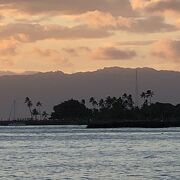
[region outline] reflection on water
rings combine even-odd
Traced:
[[[0,179],[36,179],[40,180],[51,179],[116,179],[138,179],[180,179],[180,128],[156,129],[87,129],[83,126],[52,126],[46,127],[38,126],[36,127],[0,127],[0,160],[1,164],[0,173]]]

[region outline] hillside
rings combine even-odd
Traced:
[[[99,99],[99,98],[109,96],[107,95],[116,96],[121,96],[124,92],[131,93],[134,97],[135,91],[135,76],[136,72],[135,69],[119,68],[115,67],[98,70],[93,72],[89,72],[70,74],[66,74],[62,72],[55,72],[39,73],[31,75],[18,75],[0,76],[0,118],[8,118],[12,104],[13,100],[16,99],[16,111],[18,117],[24,117],[28,115],[28,110],[24,103],[24,100],[26,96],[30,97],[33,102],[40,101],[42,102],[44,106],[43,108],[50,112],[52,111],[53,106],[65,100],[72,98],[79,99],[83,98],[87,100],[92,96]],[[155,93],[154,101],[168,102],[176,104],[176,103],[180,103],[180,72],[166,71],[158,71],[153,69],[147,68],[138,68],[138,74],[139,94],[143,91],[150,89],[154,91]]]

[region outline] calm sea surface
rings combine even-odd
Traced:
[[[44,127],[40,126],[34,127],[0,127],[0,180],[9,179],[25,180],[28,179],[48,180],[61,179],[101,179],[106,180],[113,179],[117,180],[130,179],[134,180],[149,179],[159,179],[166,180],[180,179],[180,128],[156,129],[86,129],[82,126],[71,126],[67,127],[63,126],[48,126]]]

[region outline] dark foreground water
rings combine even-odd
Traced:
[[[117,180],[130,179],[135,180],[148,179],[161,179],[163,180],[180,179],[180,128],[156,129],[86,129],[82,126],[73,127],[53,126],[46,127],[38,126],[34,127],[0,127],[0,180],[9,179],[26,179],[39,179],[37,180],[60,179],[101,179],[106,180],[113,179]]]

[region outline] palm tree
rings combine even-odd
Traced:
[[[133,109],[134,101],[133,103],[132,95],[130,93],[127,98],[128,104],[129,109]]]
[[[132,95],[131,94],[127,95],[128,94],[124,93],[121,99],[122,99],[122,102],[125,109],[132,109],[134,104],[132,97]]]
[[[122,96],[123,106],[123,108],[126,108],[124,109],[128,108],[128,96],[125,92]]]
[[[146,95],[148,99],[149,97],[149,103],[151,106],[152,100],[153,95],[154,97],[154,92],[151,90],[147,90]]]
[[[104,99],[100,99],[98,104],[101,109],[104,109],[104,105],[105,107],[104,103]]]
[[[85,99],[82,99],[81,102],[84,106],[86,103]]]
[[[26,97],[25,100],[25,105],[26,103],[28,107],[31,115],[31,119],[33,119],[33,116],[32,109],[31,109],[33,105],[32,102],[29,97]]]
[[[38,110],[35,108],[34,110],[33,108],[32,114],[35,118],[36,121],[37,119],[37,117],[39,114]]]
[[[145,99],[144,100],[144,105],[147,105],[148,103],[147,99],[147,95],[146,92],[142,92],[141,94],[141,98]]]
[[[92,105],[94,108],[98,105],[97,101],[93,98],[95,97],[91,97],[89,101]]]
[[[44,120],[47,119],[48,115],[49,114],[45,111],[43,111],[42,114],[42,116]]]
[[[146,93],[144,92],[141,93],[141,98],[145,98],[144,99],[146,98]]]
[[[42,113],[41,115],[41,110],[42,104],[39,100],[36,104],[36,106],[38,109],[39,119],[41,119]]]
[[[112,106],[114,99],[109,96],[105,99],[105,102],[106,108],[110,109]]]

